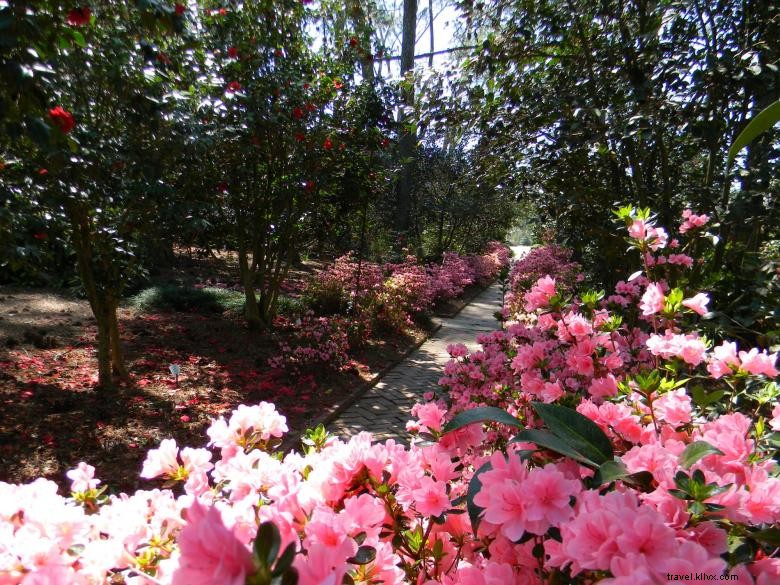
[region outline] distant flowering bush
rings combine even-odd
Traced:
[[[338,371],[349,361],[349,348],[348,325],[342,317],[318,317],[309,311],[300,317],[294,318],[279,316],[274,323],[277,334],[282,333],[283,337],[279,341],[279,353],[268,361],[272,368],[284,369],[292,373],[301,373],[323,367]]]
[[[441,264],[421,265],[414,256],[408,256],[403,262],[383,265],[367,261],[360,262],[350,253],[337,259],[334,263],[311,279],[304,291],[304,297],[311,308],[321,314],[353,313],[368,308],[375,310],[378,321],[385,327],[395,330],[401,330],[413,323],[413,317],[429,310],[437,303],[458,297],[466,287],[476,282],[484,285],[496,278],[501,270],[509,264],[509,249],[501,242],[490,242],[482,254],[467,256],[462,256],[454,252],[445,252]]]
[[[572,251],[554,244],[549,244],[532,249],[520,259],[512,264],[509,277],[509,290],[505,299],[505,316],[509,317],[524,312],[523,300],[524,296],[539,279],[546,276],[554,276],[558,287],[562,291],[568,291],[574,286],[581,271],[581,266],[571,260]]]

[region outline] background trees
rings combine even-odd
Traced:
[[[778,3],[770,1],[723,2],[618,0],[595,3],[575,0],[498,0],[478,3],[460,2],[468,17],[463,36],[480,47],[468,65],[462,93],[470,98],[479,132],[479,147],[490,155],[479,158],[484,175],[492,174],[498,161],[507,169],[505,180],[520,197],[535,202],[542,224],[554,226],[561,241],[572,246],[593,274],[608,282],[626,262],[623,242],[615,237],[606,212],[618,203],[629,202],[658,209],[664,223],[688,205],[715,218],[713,245],[707,256],[715,277],[704,286],[719,288],[719,305],[740,312],[748,302],[738,298],[750,284],[752,298],[765,286],[752,287],[763,244],[778,237],[777,138],[776,130],[752,145],[728,175],[725,168],[726,150],[748,119],[780,96],[778,65]]]

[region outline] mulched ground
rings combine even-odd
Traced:
[[[392,362],[396,361],[426,334],[415,329],[402,336],[373,340],[367,347],[355,352],[347,371],[301,375],[292,379],[267,367],[267,359],[277,351],[269,333],[249,332],[240,318],[229,314],[207,316],[189,313],[166,313],[138,314],[126,308],[120,311],[123,348],[132,379],[112,392],[96,388],[96,329],[85,303],[50,292],[0,287],[0,344],[12,339],[11,347],[0,347],[0,481],[20,483],[42,476],[66,486],[65,471],[84,460],[96,467],[98,476],[116,492],[158,485],[137,478],[147,450],[156,447],[163,438],[175,438],[179,445],[204,446],[208,439],[204,432],[212,418],[228,413],[240,403],[273,402],[287,418],[289,428],[300,430]],[[170,372],[169,365],[178,364],[181,371],[177,381]]]

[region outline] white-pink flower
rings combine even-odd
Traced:
[[[160,442],[159,448],[150,450],[147,455],[140,475],[144,478],[151,479],[162,475],[166,475],[175,473],[179,466],[178,459],[178,447],[174,439],[166,439]]]
[[[777,353],[769,354],[764,350],[760,352],[757,348],[753,348],[749,352],[741,351],[739,353],[741,364],[740,368],[752,374],[757,375],[763,374],[770,378],[776,377],[780,372],[774,367],[777,357]]]
[[[659,313],[664,310],[665,298],[662,287],[657,283],[651,283],[647,286],[646,290],[641,299],[640,306],[643,315],[650,316]]]
[[[703,293],[698,293],[693,297],[683,300],[682,305],[690,309],[700,315],[705,315],[707,312],[707,306],[710,300],[707,294]]]
[[[74,492],[85,492],[89,490],[94,489],[101,483],[101,480],[94,478],[95,467],[91,466],[84,462],[80,462],[76,468],[68,471],[65,475],[72,481],[71,486],[71,490]]]

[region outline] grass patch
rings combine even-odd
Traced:
[[[129,299],[130,306],[142,312],[167,311],[205,313],[221,313],[228,312],[241,313],[244,309],[244,292],[220,288],[196,288],[171,285],[161,285],[144,289]]]

